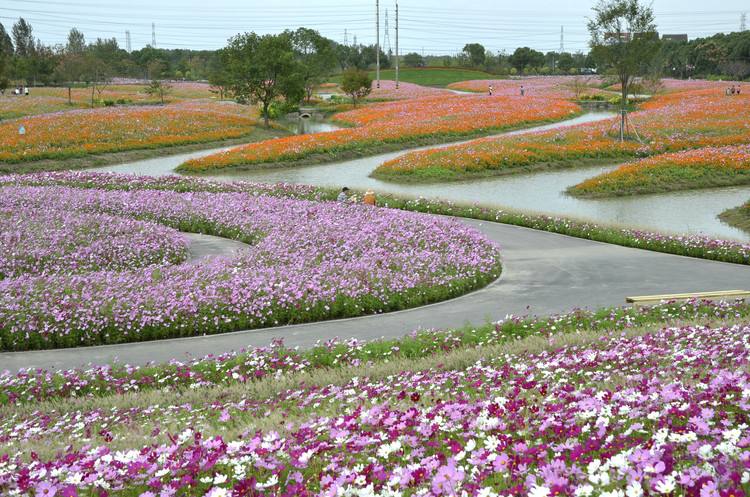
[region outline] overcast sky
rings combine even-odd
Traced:
[[[154,22],[157,47],[172,48],[215,49],[224,46],[227,38],[239,32],[252,31],[259,33],[276,32],[303,26],[316,29],[326,36],[339,42],[347,41],[369,44],[375,41],[375,1],[346,0],[152,0],[3,0],[0,4],[0,20],[8,31],[19,16],[30,22],[37,37],[49,44],[63,43],[70,28],[75,27],[84,32],[88,42],[98,37],[116,37],[122,47],[126,48],[126,30],[130,31],[132,48],[137,49],[151,43]],[[564,47],[566,51],[586,50],[588,36],[585,25],[595,0],[518,0],[399,0],[400,53],[415,51],[430,54],[456,53],[467,43],[478,41],[494,52],[526,45],[545,52],[559,49],[561,26],[564,32]],[[654,0],[653,5],[660,33],[687,33],[691,38],[739,30],[741,12],[750,10],[750,0]],[[384,27],[387,8],[390,45],[395,49],[395,0],[381,0],[381,41],[387,50]]]

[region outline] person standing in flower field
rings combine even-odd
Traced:
[[[368,205],[375,206],[376,204],[376,198],[375,193],[371,190],[367,190],[364,195],[363,198],[363,204]]]
[[[489,96],[492,96],[493,94],[494,89],[492,84],[490,84],[488,88]]]
[[[525,94],[525,90],[523,85],[521,85],[520,88],[520,95],[523,97]]]

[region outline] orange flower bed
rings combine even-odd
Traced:
[[[563,119],[577,113],[580,109],[574,104],[560,100],[530,98],[444,95],[435,97],[377,104],[338,114],[334,119],[357,127],[322,133],[292,136],[244,145],[230,150],[187,162],[180,166],[181,170],[198,171],[262,163],[300,160],[316,154],[325,154],[335,157],[336,153],[348,150],[369,151],[367,147],[380,146],[384,143],[413,143],[424,139],[461,137],[488,131],[521,126],[528,123]]]
[[[649,193],[717,186],[745,184],[750,182],[750,144],[735,146],[711,147],[659,155],[621,166],[614,170],[586,180],[570,188],[568,192],[576,196],[595,197]]]
[[[750,99],[747,95],[728,97],[713,90],[700,91],[664,95],[644,105],[644,110],[631,114],[631,118],[644,140],[644,144],[634,141],[618,142],[614,122],[597,123],[517,137],[483,139],[448,148],[408,153],[381,165],[375,172],[376,176],[393,179],[444,179],[459,178],[463,175],[491,171],[495,174],[512,172],[533,166],[562,166],[581,159],[629,158],[703,147],[741,144],[750,141]]]
[[[251,132],[256,121],[249,117],[232,114],[172,106],[152,107],[130,107],[83,110],[36,116],[0,124],[0,162],[17,162],[44,159],[73,157],[99,153],[172,146],[180,144],[215,141],[243,136]],[[27,133],[20,136],[18,129],[22,123]]]

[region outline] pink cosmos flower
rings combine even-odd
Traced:
[[[54,485],[47,482],[41,482],[36,486],[35,491],[35,495],[38,497],[54,497],[57,493],[58,488]]]

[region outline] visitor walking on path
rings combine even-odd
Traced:
[[[347,186],[343,187],[340,193],[338,194],[337,199],[338,202],[346,202],[348,199],[348,193],[350,190]]]

